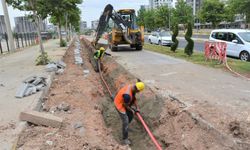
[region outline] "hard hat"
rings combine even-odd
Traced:
[[[140,91],[144,90],[145,86],[143,82],[137,82],[135,85],[138,91]]]
[[[102,47],[100,47],[101,52],[102,51],[104,51],[106,50]]]

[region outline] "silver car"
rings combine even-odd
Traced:
[[[173,44],[172,39],[172,34],[171,36],[170,32],[164,31],[160,32],[152,32],[152,33],[148,38],[149,43],[151,44],[155,44],[162,45],[171,46]]]

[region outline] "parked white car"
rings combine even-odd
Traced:
[[[231,56],[239,58],[244,61],[249,61],[250,59],[250,30],[238,29],[219,29],[217,30],[213,30],[210,35],[209,40],[219,42],[226,42],[227,44],[227,50],[226,52],[228,56]]]
[[[152,32],[152,33],[148,38],[149,43],[152,44],[165,45],[170,46],[174,43],[172,41],[172,37],[170,33],[171,32],[163,31],[161,32]]]

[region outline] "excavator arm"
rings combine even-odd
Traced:
[[[108,25],[110,18],[111,18],[118,27],[124,34],[123,34],[125,39],[128,43],[132,43],[130,38],[128,36],[128,32],[127,32],[129,24],[126,20],[122,19],[121,15],[114,11],[113,6],[110,4],[108,4],[105,8],[102,14],[99,19],[99,23],[96,30],[96,36],[93,42],[94,46],[97,45],[98,42]]]

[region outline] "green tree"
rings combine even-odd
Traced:
[[[246,16],[246,22],[249,23],[250,23],[250,0],[229,0],[228,2],[228,6],[231,13],[232,15],[233,13],[233,17],[235,14],[241,14],[245,16]]]
[[[155,19],[155,10],[153,9],[149,9],[151,10],[147,10],[144,15],[144,17],[145,27],[150,30],[153,30],[157,28],[156,26]]]
[[[136,21],[137,19],[137,25],[141,26],[145,26],[145,18],[144,20],[145,16],[146,9],[143,8],[141,9],[136,13],[138,13],[137,17]]]
[[[184,0],[178,0],[177,3],[175,11],[173,12],[174,14],[174,18],[175,22],[179,23],[177,24],[182,24],[186,25],[189,22],[193,22],[192,7],[188,5],[187,4]]]
[[[163,5],[159,7],[155,10],[155,23],[157,28],[164,28],[168,27],[169,29],[169,23],[168,25],[169,17],[169,12],[170,14],[169,8],[165,5]]]
[[[192,24],[190,21],[187,25],[187,31],[185,35],[185,38],[188,43],[185,48],[184,51],[188,56],[191,56],[193,53],[194,41],[191,39],[192,35]]]
[[[225,9],[225,5],[224,3],[217,0],[204,0],[203,4],[199,13],[199,18],[200,18],[202,22],[211,22],[214,29],[215,28],[216,28],[220,22],[226,20]]]
[[[65,16],[61,14],[70,14],[76,10],[78,9],[77,4],[81,4],[82,2],[82,0],[43,0],[45,5],[47,9],[45,10],[53,19],[50,20],[53,21],[54,24],[58,24],[59,30],[60,45],[63,41],[61,33],[61,28],[63,24],[64,26],[63,22],[65,21]]]

